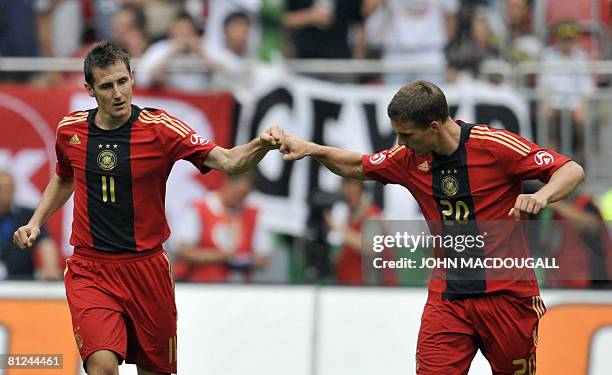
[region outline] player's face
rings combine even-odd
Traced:
[[[353,209],[357,209],[360,205],[362,200],[363,190],[363,186],[361,181],[349,180],[343,180],[341,186],[341,191],[345,195],[348,205]]]
[[[239,206],[253,189],[253,183],[250,179],[246,178],[238,178],[229,182],[227,186],[227,196],[229,200],[230,205],[235,206]]]
[[[95,98],[98,105],[99,111],[103,116],[108,116],[111,120],[126,121],[131,114],[133,79],[132,73],[128,70],[126,65],[122,61],[118,61],[114,64],[104,68],[94,68],[93,73],[94,81],[93,86],[85,83],[90,95]]]
[[[414,124],[398,122],[392,120],[391,123],[393,129],[396,133],[398,137],[398,145],[404,145],[418,156],[424,156],[433,150],[436,140],[436,127],[431,124],[426,128],[424,129]]]

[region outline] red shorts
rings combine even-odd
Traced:
[[[162,248],[145,253],[132,253],[110,254],[88,249],[77,249],[74,254],[67,262],[65,281],[67,299],[71,314],[75,339],[84,364],[91,353],[100,350],[109,350],[115,352],[120,358],[120,362],[133,363],[145,370],[164,373],[176,373],[176,324],[177,314],[175,302],[174,287],[168,259]]]
[[[423,312],[417,347],[416,362],[418,375],[463,375],[468,373],[471,362],[479,348],[490,364],[494,375],[510,375],[517,374],[534,375],[535,371],[538,321],[546,311],[540,296],[526,297],[518,297],[508,294],[496,294],[481,297],[456,300],[428,299]]]

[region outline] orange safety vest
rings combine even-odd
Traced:
[[[196,246],[215,250],[222,251],[218,241],[239,241],[235,247],[235,255],[249,255],[253,254],[253,242],[258,212],[256,208],[252,207],[241,207],[239,212],[232,214],[226,211],[220,214],[214,213],[204,201],[198,201],[193,205],[200,217],[200,222],[202,226],[200,234],[200,238]],[[175,267],[175,275],[179,278],[194,282],[223,282],[227,281],[230,274],[230,268],[225,264],[220,263],[196,265],[188,265],[183,262],[179,262]],[[233,234],[231,229],[224,233],[223,228],[231,228],[236,229]],[[235,232],[238,232],[238,236],[233,238],[223,238],[226,236],[236,236]],[[245,276],[250,278],[250,271]]]

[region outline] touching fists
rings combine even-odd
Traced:
[[[285,135],[283,129],[278,126],[272,126],[261,134],[259,138],[261,143],[268,149],[272,150],[273,149],[278,149],[285,140]]]
[[[298,160],[308,155],[309,155],[309,151],[310,143],[304,140],[293,135],[286,135],[285,140],[282,144],[279,150],[283,155],[283,160],[288,161]]]

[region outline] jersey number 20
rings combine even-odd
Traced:
[[[453,220],[462,225],[468,224],[467,223],[469,215],[469,207],[464,201],[460,200],[456,201],[454,206],[450,201],[446,200],[440,200],[440,204],[445,208],[441,212],[443,219],[445,225],[453,225]]]

